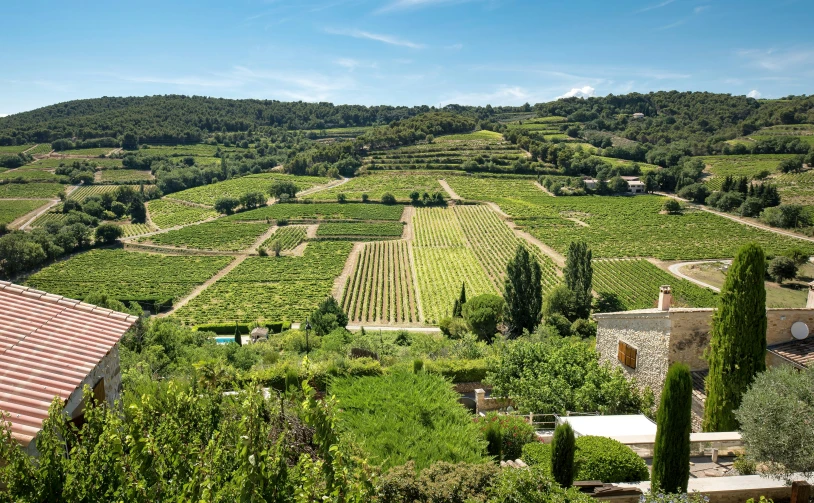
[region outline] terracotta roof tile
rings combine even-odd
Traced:
[[[8,412],[12,435],[25,446],[35,437],[48,413],[49,405],[56,396],[66,400],[137,319],[136,317],[0,280],[0,411]]]
[[[768,348],[769,351],[799,366],[806,368],[811,367],[814,363],[814,337],[807,337],[806,339],[800,340],[796,340],[774,345]]]

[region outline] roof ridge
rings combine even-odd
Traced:
[[[132,315],[90,304],[77,300],[53,294],[7,281],[0,280],[0,291],[5,291],[51,303],[56,304],[65,309],[70,308],[88,312],[106,317],[110,317],[130,322],[134,322],[138,320],[137,316]]]

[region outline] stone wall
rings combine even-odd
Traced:
[[[793,340],[791,333],[791,326],[796,322],[800,321],[807,324],[812,333],[810,336],[814,336],[814,309],[801,308],[799,309],[767,309],[767,345],[772,345]]]
[[[668,357],[670,322],[668,311],[646,311],[606,314],[594,315],[599,323],[596,341],[596,348],[600,355],[600,360],[622,369],[629,378],[634,378],[641,389],[648,387],[659,397],[668,366]],[[637,349],[637,367],[633,370],[619,362],[617,358],[619,340]]]
[[[691,370],[702,370],[709,367],[703,357],[705,351],[709,344],[711,323],[714,310],[710,309],[671,309],[669,313],[670,319],[670,336],[669,364],[680,362],[687,364]]]

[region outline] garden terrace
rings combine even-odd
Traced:
[[[150,219],[157,227],[164,229],[194,223],[217,217],[218,213],[213,210],[162,199],[150,201],[146,204]]]
[[[655,170],[660,169],[660,166],[641,162],[637,162],[621,159],[611,157],[599,156],[594,156],[606,162],[615,167],[621,167],[619,168],[629,167],[634,164],[638,164],[642,173],[643,174]]]
[[[410,264],[409,247],[406,241],[400,241],[367,243],[361,252],[346,286],[341,305],[353,323],[382,323],[387,324],[418,323],[417,303]]]
[[[268,196],[269,189],[275,181],[284,180],[294,182],[299,192],[321,184],[325,184],[331,181],[329,178],[289,175],[274,173],[263,173],[245,176],[211,184],[197,187],[174,193],[170,197],[174,199],[212,206],[217,200],[226,197],[232,197],[238,199],[243,195],[250,192],[261,192]]]
[[[224,153],[247,152],[250,150],[234,146],[227,147],[222,145],[198,144],[182,145],[159,145],[152,144],[148,145],[142,145],[140,151],[148,155],[163,155],[171,157],[185,157],[190,156],[194,157],[198,156],[203,157],[216,157],[219,151]]]
[[[243,221],[271,221],[286,220],[290,222],[309,222],[325,220],[356,220],[379,221],[397,221],[401,219],[404,209],[403,205],[335,203],[310,204],[306,203],[288,203],[284,204],[276,204],[235,214],[225,218],[226,220]]]
[[[609,259],[594,261],[593,289],[600,295],[612,294],[620,302],[619,307],[624,310],[646,309],[656,307],[657,293],[661,285],[670,285],[672,290],[673,306],[678,307],[715,307],[717,303],[717,294],[709,289],[703,288],[683,279],[679,279],[644,259],[624,260]]]
[[[95,157],[105,156],[112,152],[116,148],[110,147],[95,147],[93,148],[83,148],[66,150],[55,152],[54,156],[72,156]]]
[[[198,249],[226,251],[239,251],[247,249],[263,235],[269,228],[269,224],[261,223],[246,223],[226,221],[219,219],[215,221],[192,225],[179,229],[140,238],[138,242],[144,242],[162,246],[168,246]]]
[[[349,242],[313,242],[308,245],[302,257],[285,256],[277,257],[249,257],[225,276],[213,284],[174,313],[176,317],[191,325],[222,322],[252,322],[258,319],[273,320],[302,320],[316,308],[320,301],[331,294],[336,276],[341,273],[353,245]]]
[[[30,276],[25,284],[49,292],[75,299],[82,299],[93,293],[105,293],[119,300],[153,303],[180,299],[232,261],[233,257],[215,256],[173,256],[132,252],[121,250],[92,250],[53,264]]]
[[[410,172],[371,172],[365,175],[356,177],[341,185],[330,189],[317,192],[306,197],[318,201],[337,201],[338,194],[344,194],[348,201],[361,201],[363,193],[368,195],[370,201],[379,202],[384,194],[388,193],[393,195],[400,202],[409,202],[411,193],[416,190],[420,194],[427,193],[431,195],[436,192],[444,193],[442,188],[438,181],[438,175]]]

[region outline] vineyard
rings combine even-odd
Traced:
[[[46,154],[52,151],[51,145],[47,143],[38,144],[33,148],[27,151],[27,154],[32,155],[37,155]]]
[[[304,221],[331,220],[366,220],[395,221],[400,220],[405,206],[399,205],[336,203],[313,204],[299,203],[290,203],[288,204],[276,204],[240,213],[227,217],[226,220],[247,221],[268,221],[287,220],[291,222]]]
[[[0,200],[0,224],[8,224],[34,210],[49,202],[45,200],[13,200],[9,201],[5,200]]]
[[[228,274],[205,290],[175,313],[178,318],[192,325],[215,322],[253,322],[259,319],[273,321],[285,319],[300,321],[313,311],[320,301],[331,294],[335,278],[341,273],[353,245],[348,242],[315,242],[309,244],[302,257],[283,256],[279,257],[250,257]]]
[[[670,285],[672,289],[673,305],[677,307],[715,307],[717,303],[717,294],[711,290],[700,287],[686,280],[677,278],[646,260],[609,260],[593,261],[594,273],[593,280],[594,290],[599,294],[613,294],[625,310],[652,308],[656,306],[660,285]]]
[[[148,182],[153,180],[153,174],[149,171],[145,171],[126,169],[106,169],[101,171],[101,182],[118,183],[129,183]]]
[[[229,263],[233,257],[170,256],[131,252],[120,250],[92,250],[53,264],[30,276],[25,283],[29,286],[74,299],[83,299],[91,293],[105,293],[117,299],[127,301],[132,300],[154,302],[158,300],[179,299],[204,282]]]
[[[317,185],[328,183],[330,179],[326,178],[288,175],[273,173],[263,173],[261,174],[249,175],[186,190],[172,194],[171,198],[200,204],[213,205],[219,199],[225,197],[239,198],[243,195],[250,192],[262,192],[268,195],[268,190],[275,180],[284,180],[293,181],[300,192]]]
[[[96,148],[86,148],[66,150],[58,152],[56,153],[60,155],[71,156],[84,156],[91,157],[104,156],[114,150],[113,148],[109,147],[98,147]]]
[[[114,185],[91,185],[87,186],[82,186],[73,191],[68,197],[69,199],[73,199],[81,202],[91,196],[99,196],[103,193],[109,192],[113,192],[118,188]]]
[[[149,233],[154,231],[155,229],[146,224],[133,224],[129,223],[120,225],[123,231],[123,237],[130,237],[143,234]]]
[[[362,200],[362,195],[366,194],[370,201],[379,202],[384,194],[388,193],[393,195],[399,202],[409,202],[411,192],[418,191],[421,195],[425,192],[431,194],[444,191],[437,180],[438,175],[403,172],[393,173],[372,172],[366,175],[353,178],[346,183],[328,190],[321,191],[307,197],[311,199],[321,201],[336,201],[339,194],[344,194],[348,201],[358,202]]]
[[[67,215],[61,212],[61,204],[51,210],[41,215],[33,222],[32,221],[31,227],[42,227],[46,224],[50,222],[60,222],[64,221]]]
[[[48,170],[35,167],[36,165],[26,166],[0,173],[0,181],[5,180],[23,180],[27,182],[60,182],[67,183],[67,177],[59,176]]]
[[[781,198],[782,203],[789,204],[814,205],[814,171],[809,170],[799,173],[793,173],[779,174],[771,181],[777,185]]]
[[[402,222],[366,223],[321,223],[317,229],[316,238],[322,238],[333,239],[337,238],[357,240],[375,240],[400,238],[404,231],[404,226]]]
[[[56,199],[60,194],[64,192],[64,186],[56,183],[26,183],[22,184],[16,183],[0,184],[0,198],[21,198],[44,199]]]
[[[705,180],[710,189],[715,190],[720,189],[723,179],[728,176],[752,178],[764,172],[775,174],[781,161],[795,156],[784,154],[757,154],[751,155],[707,156],[698,158],[707,165],[711,177]]]
[[[465,282],[468,295],[472,296],[484,293],[498,293],[467,241],[453,208],[418,208],[413,221],[415,237],[412,247],[418,281],[418,285],[425,321],[431,324],[438,323],[442,318],[450,316],[453,302],[460,292],[461,284]]]
[[[24,145],[10,145],[8,146],[4,145],[0,145],[0,155],[17,154],[21,153],[35,146],[34,144],[28,144]]]
[[[54,169],[61,166],[69,166],[76,162],[87,163],[98,168],[105,169],[118,169],[122,168],[122,159],[96,158],[86,159],[44,158],[46,159],[35,160],[37,161],[27,166],[31,168],[44,169]]]
[[[279,242],[281,246],[281,250],[287,251],[295,248],[306,239],[306,226],[283,226],[285,227],[280,227],[272,234],[273,235],[260,246],[267,249],[271,249],[273,242]]]
[[[367,243],[359,256],[352,275],[347,283],[342,301],[343,308],[348,314],[350,320],[355,323],[418,323],[418,313],[409,255],[409,247],[405,241],[400,241]]]
[[[151,221],[157,226],[162,229],[199,222],[205,220],[218,216],[218,213],[213,210],[184,204],[161,199],[148,202],[147,206]]]
[[[215,221],[192,225],[179,229],[160,234],[156,234],[139,239],[140,242],[148,242],[156,245],[182,247],[187,248],[226,251],[238,251],[247,249],[265,232],[269,229],[269,225],[262,223],[245,223],[225,222],[220,219]]]

